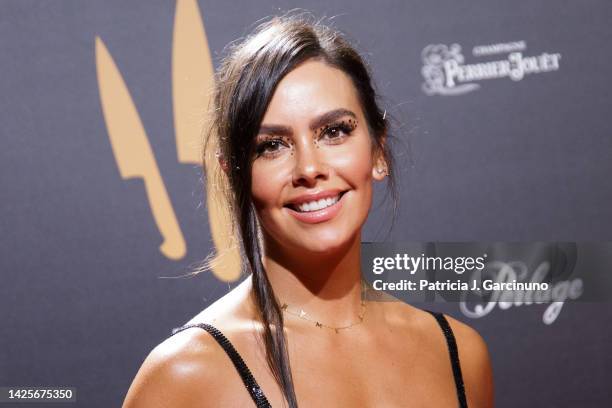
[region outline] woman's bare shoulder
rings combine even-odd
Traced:
[[[481,335],[473,328],[466,324],[445,314],[456,340],[457,346],[466,393],[470,406],[487,408],[493,406],[493,377],[490,357],[487,345]]]
[[[206,331],[198,327],[193,327],[181,331],[169,337],[154,348],[145,359],[131,385],[124,401],[123,408],[206,406],[206,401],[216,401],[215,392],[223,388],[220,383],[233,368],[228,362],[226,353],[213,337]],[[185,325],[205,323],[211,324],[226,334],[236,332],[238,327],[244,326],[244,305],[240,288],[236,288],[191,319]]]
[[[451,327],[456,341],[467,399],[470,407],[482,408],[489,408],[493,406],[493,380],[491,364],[488,348],[482,336],[472,327],[446,314],[444,315]],[[413,306],[399,301],[388,304],[388,308],[394,312],[389,314],[410,330],[417,332],[425,338],[439,340],[435,342],[428,342],[429,347],[434,347],[438,349],[447,349],[440,327],[431,314],[425,310]],[[444,358],[448,361],[448,353],[444,353]]]
[[[227,364],[222,358],[222,351],[214,339],[203,330],[196,328],[189,328],[170,337],[155,347],[145,359],[131,385],[124,401],[123,408],[158,407],[186,407],[198,405],[202,406],[203,401],[214,401],[214,399],[202,398],[202,394],[210,395],[218,386],[219,371]]]

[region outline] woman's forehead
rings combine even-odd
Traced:
[[[310,121],[314,116],[320,116],[329,111],[340,109],[350,110],[360,117],[360,107],[356,90],[350,77],[341,70],[333,67],[319,60],[310,60],[301,64],[284,77],[277,86],[263,119],[262,124],[270,123]]]

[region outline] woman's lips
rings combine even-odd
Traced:
[[[302,222],[314,224],[324,222],[334,218],[343,206],[343,197],[345,196],[346,192],[341,193],[338,201],[332,205],[323,209],[307,212],[301,212],[294,209],[288,206],[285,207],[293,217]]]

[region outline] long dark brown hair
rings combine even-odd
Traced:
[[[297,407],[297,403],[283,327],[283,315],[263,264],[259,226],[251,194],[251,174],[253,143],[273,93],[280,80],[301,63],[311,59],[318,59],[346,73],[351,79],[358,93],[359,101],[368,125],[374,151],[385,159],[388,172],[387,187],[393,198],[393,219],[396,214],[398,199],[394,162],[390,147],[388,129],[389,117],[380,109],[367,66],[359,54],[339,32],[313,19],[310,14],[291,14],[275,17],[257,27],[253,33],[238,43],[231,44],[217,71],[213,102],[204,147],[204,160],[211,160],[209,143],[213,143],[225,171],[219,172],[215,184],[225,187],[223,191],[233,218],[233,231],[240,245],[243,274],[252,273],[253,297],[264,328],[262,335],[269,367],[291,408]]]

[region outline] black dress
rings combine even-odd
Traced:
[[[242,379],[243,382],[257,407],[272,407],[240,355],[236,350],[231,343],[218,329],[211,325],[206,323],[201,323],[182,326],[173,330],[172,335],[193,327],[198,327],[205,330],[213,336],[213,337],[225,351],[230,358]],[[449,324],[443,314],[429,311],[435,318],[442,330],[447,343],[457,394],[459,407],[467,408],[467,404],[458,353],[455,337]]]

